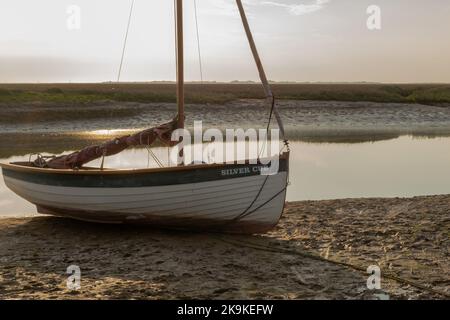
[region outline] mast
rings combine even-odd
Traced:
[[[176,40],[177,80],[177,95],[178,117],[178,128],[183,129],[184,127],[185,114],[184,113],[184,52],[183,29],[183,0],[175,0],[176,26]]]
[[[242,21],[248,40],[252,53],[258,69],[260,78],[265,92],[266,97],[270,102],[274,104],[273,111],[277,121],[280,131],[282,139],[285,139],[285,134],[284,127],[283,123],[276,106],[274,103],[274,98],[272,90],[267,78],[266,74],[264,69],[258,52],[256,46],[246,15],[243,5],[241,0],[236,0],[239,11]]]

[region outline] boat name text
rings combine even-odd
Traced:
[[[221,170],[221,175],[224,176],[228,176],[241,175],[253,173],[261,173],[261,172],[263,168],[267,168],[267,166],[254,166],[256,167],[251,167],[235,168],[231,169]]]

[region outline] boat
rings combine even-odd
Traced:
[[[275,158],[268,162],[261,159],[210,164],[204,163],[183,163],[168,167],[135,169],[124,169],[104,168],[103,164],[99,167],[86,167],[90,161],[118,153],[131,146],[145,145],[150,146],[156,139],[169,143],[170,134],[176,129],[184,128],[184,63],[183,40],[183,0],[175,0],[177,72],[177,100],[178,114],[171,122],[136,134],[115,139],[98,146],[91,146],[69,155],[47,158],[39,156],[33,161],[0,164],[6,186],[18,195],[36,206],[38,213],[100,223],[149,225],[166,228],[247,234],[264,233],[276,226],[283,213],[288,184],[289,168],[289,146],[284,134],[284,129],[271,88],[262,65],[241,0],[236,1],[243,24],[259,73],[268,104],[277,122],[286,150],[277,154],[278,170],[268,175],[265,170]]]

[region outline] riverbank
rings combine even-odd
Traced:
[[[172,82],[122,83],[108,82],[104,83],[92,83],[24,84],[0,84],[0,103],[23,103],[27,102],[50,103],[69,105],[77,105],[106,100],[119,102],[160,103],[171,103],[176,102],[176,84]],[[290,83],[276,82],[271,85],[277,99],[286,100],[347,101],[363,101],[393,103],[419,103],[431,105],[450,105],[450,84],[392,84],[370,83]],[[198,83],[185,83],[185,98],[188,103],[201,104],[221,104],[242,99],[264,99],[264,93],[260,84],[252,82],[236,82],[226,83],[212,82]]]
[[[124,226],[97,225],[49,217],[10,219],[0,219],[0,299],[78,299],[82,298],[93,299],[269,299],[369,299],[388,296],[392,299],[441,299],[450,296],[449,262],[450,195],[397,199],[352,199],[321,201],[308,201],[288,203],[283,218],[273,231],[265,235],[241,236],[166,231]],[[364,270],[370,265],[379,265],[382,273],[381,290],[369,291],[366,286],[368,275],[364,272],[327,261],[344,262]],[[81,290],[72,292],[66,288],[66,270],[69,265],[78,265],[81,270]],[[395,274],[402,278],[446,294],[445,296],[386,278],[388,274]]]

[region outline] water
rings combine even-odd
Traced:
[[[291,142],[290,182],[287,197],[288,201],[368,197],[409,197],[421,195],[450,194],[450,138],[437,138],[429,139],[404,136],[393,140],[352,144],[311,143],[301,142]],[[0,187],[0,216],[19,216],[32,215],[36,213],[34,206],[21,199],[7,189],[1,178]],[[128,150],[127,152],[106,159],[105,165],[109,167],[132,168],[139,168],[146,167],[148,163],[148,157],[146,149]],[[167,161],[167,149],[158,148],[154,151],[162,161]],[[15,156],[7,159],[0,159],[1,162],[27,160],[29,156]],[[151,166],[156,165],[150,161]]]

